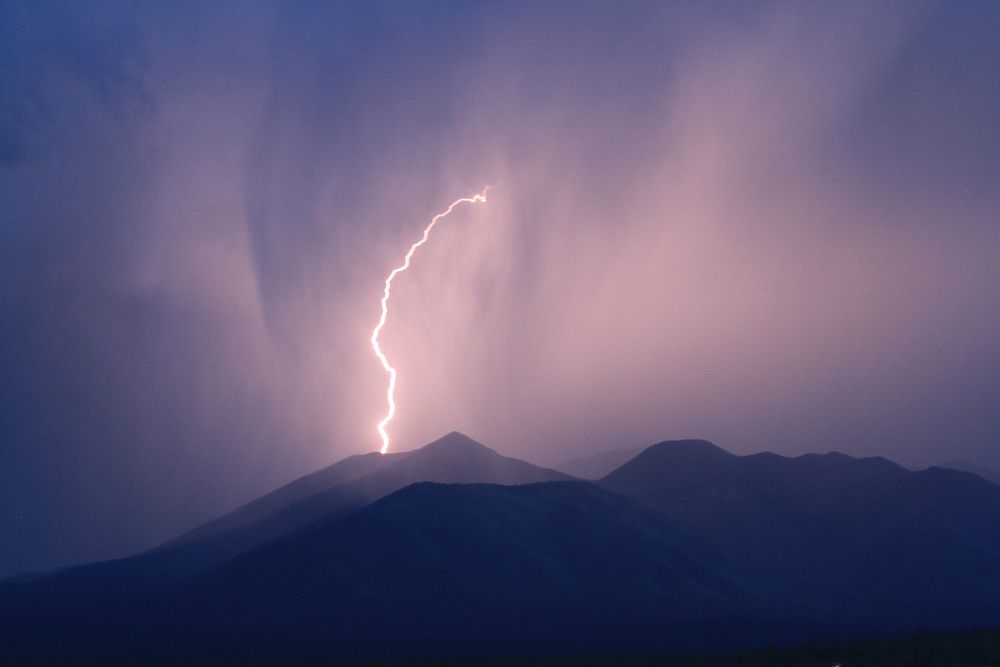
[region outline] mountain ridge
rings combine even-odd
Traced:
[[[656,445],[596,483],[639,501],[700,535],[721,552],[737,559],[745,576],[773,582],[777,595],[825,601],[831,618],[898,619],[899,627],[935,627],[949,619],[1000,621],[1000,573],[990,564],[1000,562],[1000,487],[971,474],[937,468],[913,472],[881,457],[855,458],[838,452],[787,457],[767,452],[738,457],[704,441],[663,442]]]
[[[316,473],[305,476],[153,549],[130,557],[65,568],[46,577],[42,572],[31,578],[51,584],[58,581],[81,587],[81,594],[99,594],[102,588],[122,585],[156,587],[182,579],[270,541],[291,535],[318,521],[329,521],[343,517],[398,489],[419,481],[500,483],[509,484],[572,479],[565,474],[502,455],[463,434],[453,431],[416,450],[393,454],[351,457],[319,471],[320,479],[346,476],[348,472],[337,468],[348,461],[354,467],[369,468],[367,472],[309,494],[299,494],[303,481],[317,480]],[[233,517],[241,517],[277,497],[285,500],[258,518],[244,522],[234,522]]]
[[[253,520],[157,552],[72,570],[30,582],[0,584],[0,638],[12,645],[23,637],[55,638],[83,651],[125,651],[112,659],[152,653],[180,661],[246,649],[241,658],[346,659],[411,655],[500,655],[504,652],[657,650],[729,646],[739,649],[767,642],[800,641],[817,632],[847,637],[1000,622],[1000,487],[973,474],[938,468],[913,472],[881,457],[856,458],[837,452],[786,457],[768,451],[739,457],[705,440],[665,441],[652,445],[601,479],[589,482],[502,455],[454,431],[417,450],[387,459],[350,459],[247,504]]]

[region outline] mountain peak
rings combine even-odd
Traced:
[[[711,456],[719,458],[734,456],[728,452],[710,441],[699,439],[681,439],[664,441],[653,445],[646,449],[644,453],[655,453],[660,454],[669,453],[673,455],[688,455]]]
[[[640,480],[672,483],[678,481],[690,482],[703,476],[715,474],[722,467],[739,458],[734,455],[706,440],[686,439],[680,440],[664,441],[651,446],[614,471],[605,476],[602,481],[610,488],[627,488]]]
[[[663,441],[651,446],[623,466],[641,469],[651,466],[683,466],[687,468],[709,466],[714,466],[738,457],[706,440],[692,439]]]
[[[435,440],[416,451],[435,452],[459,452],[466,451],[485,452],[496,453],[491,449],[466,435],[458,431],[452,431]]]
[[[411,483],[425,481],[455,483],[484,483],[517,484],[565,479],[570,477],[556,471],[538,467],[524,461],[503,456],[492,449],[457,431],[452,431],[425,446],[415,450],[399,462],[387,467],[376,475],[376,479],[393,478],[393,490]]]

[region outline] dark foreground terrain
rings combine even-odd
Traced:
[[[936,667],[984,667],[1000,665],[1000,628],[953,631],[924,631],[904,637],[862,641],[826,641],[815,639],[805,644],[784,648],[770,647],[746,651],[576,657],[544,659],[534,658],[508,660],[436,661],[422,664],[444,667],[461,667],[472,664],[494,667],[529,665],[540,667],[604,667],[608,666],[635,667]],[[367,663],[372,667],[377,663]]]
[[[881,458],[857,459],[836,453],[785,458],[771,453],[737,457],[705,441],[668,441],[646,449],[601,479],[585,481],[501,455],[456,432],[411,453],[354,456],[261,498],[160,547],[134,557],[11,580],[0,584],[0,663],[346,662],[455,661],[544,664],[843,665],[996,664],[998,632],[959,629],[1000,625],[1000,487],[970,473],[935,468],[913,473]]]
[[[696,653],[674,653],[654,655],[627,655],[540,660],[476,662],[488,666],[516,665],[520,664],[559,667],[601,667],[615,665],[626,667],[878,667],[983,667],[1000,665],[1000,628],[952,631],[925,631],[903,637],[861,641],[826,641],[815,639],[805,644],[783,648],[773,647],[744,651]],[[431,664],[459,666],[465,664],[460,661],[443,661]]]

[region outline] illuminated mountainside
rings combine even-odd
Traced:
[[[190,542],[217,533],[233,529],[261,519],[302,500],[378,470],[406,456],[410,452],[381,455],[377,451],[349,457],[309,475],[304,476],[230,512],[162,545],[159,549]]]

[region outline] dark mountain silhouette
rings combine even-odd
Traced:
[[[159,547],[156,551],[193,543],[203,543],[207,537],[220,536],[219,542],[239,544],[239,550],[265,542],[302,527],[317,519],[344,514],[415,482],[520,484],[571,478],[557,471],[538,467],[520,460],[501,456],[491,449],[458,432],[452,432],[416,451],[384,454],[372,453],[350,457],[318,472],[301,478]]]
[[[326,656],[525,654],[530,652],[623,651],[633,646],[703,648],[789,635],[788,628],[755,618],[765,607],[746,584],[733,577],[719,555],[651,510],[586,482],[552,482],[519,486],[414,484],[346,518],[324,522],[289,539],[267,545],[153,596],[122,597],[94,612],[53,618],[44,608],[11,616],[6,632],[24,632],[24,625],[70,628],[56,643],[59,650],[85,651],[102,659],[117,659],[116,650],[185,659],[222,652],[232,659],[277,655],[301,659]]]
[[[804,556],[813,561],[839,549],[842,529],[854,529],[868,522],[868,496],[909,474],[906,470],[884,459],[855,459],[840,454],[812,455],[790,458],[768,453],[737,457],[706,441],[685,440],[658,443],[599,481],[602,486],[634,498],[705,535],[719,547],[766,566],[785,569],[784,558],[796,560]],[[845,513],[862,515],[853,520],[838,521]]]
[[[557,471],[538,467],[524,461],[502,456],[491,449],[458,432],[453,432],[379,469],[293,503],[241,529],[257,545],[291,533],[318,520],[341,517],[404,487],[417,482],[519,484],[557,480],[567,480],[572,478]]]
[[[456,432],[423,448],[389,458],[355,457],[287,486],[150,553],[63,572],[37,580],[0,584],[0,652],[0,662],[21,662],[24,657],[60,662],[83,655],[96,662],[154,657],[167,661],[282,659],[298,660],[609,653],[752,646],[803,639],[814,634],[838,637],[885,635],[925,628],[1000,624],[1000,488],[972,474],[938,468],[912,472],[882,458],[859,459],[836,453],[789,458],[768,453],[740,457],[700,440],[666,442],[650,447],[595,483],[570,480],[563,474],[504,457]]]
[[[71,568],[42,579],[38,586],[58,595],[86,599],[107,594],[109,589],[159,588],[193,575],[270,541],[288,537],[318,521],[343,517],[394,491],[420,481],[511,484],[570,479],[567,475],[503,456],[460,433],[452,432],[420,449],[400,454],[378,454],[350,457],[315,474],[304,477],[162,546],[137,556]]]
[[[705,441],[660,442],[598,482],[601,486],[634,498],[705,539],[740,565],[743,575],[769,584],[777,595],[801,602],[804,611],[822,617],[904,628],[982,622],[1000,624],[1000,488],[971,474],[934,468],[914,473],[882,458],[858,459],[837,453],[790,458],[768,453],[737,457]]]
[[[610,450],[586,457],[572,459],[555,466],[556,469],[578,478],[592,480],[601,478],[618,468],[642,452],[646,448],[638,448],[618,449]]]
[[[408,653],[448,654],[463,651],[624,650],[639,636],[703,646],[718,644],[726,633],[718,619],[748,618],[762,609],[744,585],[730,575],[721,559],[697,540],[636,503],[583,482],[558,482],[517,486],[416,484],[389,496],[346,519],[252,553],[192,583],[184,614],[187,618],[226,618],[233,631],[252,634],[277,627],[293,628],[284,638],[353,648],[368,656],[405,637]],[[261,602],[250,607],[231,603],[240,598]],[[684,633],[670,631],[669,621],[681,623]]]
[[[1000,484],[1000,471],[986,466],[962,459],[952,459],[938,465],[937,467],[973,473],[994,484]]]
[[[287,526],[303,524],[307,518],[325,516],[343,501],[349,509],[358,503],[366,504],[414,482],[423,481],[517,484],[570,478],[558,472],[541,468],[517,459],[504,457],[461,433],[452,432],[420,449],[410,452],[380,454],[376,452],[349,457],[320,471],[303,477],[165,544],[162,548],[182,544],[258,522],[267,523],[270,516],[281,517],[280,521],[271,521]],[[412,456],[411,462],[401,463]]]

